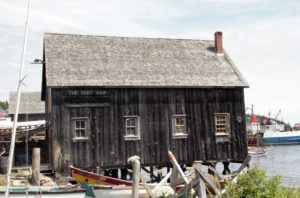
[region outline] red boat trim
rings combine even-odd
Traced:
[[[103,181],[116,185],[121,185],[132,186],[132,182],[131,182],[124,180],[119,179],[106,176],[104,176],[93,173],[79,169],[75,168],[71,166],[70,165],[70,169],[72,173],[76,174],[93,179]]]

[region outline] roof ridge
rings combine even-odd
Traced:
[[[181,38],[169,37],[171,38],[161,37],[145,37],[127,36],[116,36],[100,35],[82,34],[58,33],[45,32],[44,35],[54,35],[71,36],[76,37],[76,36],[80,37],[81,36],[88,37],[92,37],[115,38],[124,38],[141,39],[155,39],[172,40],[176,40],[193,41],[203,41],[214,42],[214,40],[202,39],[195,39]]]

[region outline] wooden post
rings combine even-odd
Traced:
[[[199,178],[198,190],[198,194],[197,192],[199,198],[207,198],[206,193],[205,182],[202,180],[198,171],[195,171],[196,178]],[[194,163],[194,167],[195,166],[201,167],[201,162],[197,161],[195,161]]]
[[[224,168],[223,172],[221,173],[224,175],[232,173],[231,172],[229,168],[229,162],[223,162]]]
[[[127,180],[127,175],[128,173],[127,169],[121,169],[121,179],[126,180]]]
[[[179,178],[178,173],[178,172],[175,166],[173,166],[172,171],[171,180],[170,185],[175,191],[176,188],[175,181]]]
[[[32,181],[33,185],[40,186],[40,148],[33,148],[32,163]]]
[[[132,198],[138,198],[139,196],[139,188],[140,176],[139,172],[140,170],[140,166],[139,157],[138,156],[134,156],[130,158],[129,157],[128,162],[130,162],[132,164],[133,170],[133,175],[132,182],[133,180],[132,189]]]

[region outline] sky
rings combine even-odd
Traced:
[[[299,89],[300,79],[300,0],[125,0],[32,0],[29,21],[29,29],[24,72],[26,77],[22,86],[22,91],[41,91],[41,79],[42,65],[30,63],[37,58],[42,59],[44,33],[64,33],[113,36],[120,36],[162,38],[177,38],[213,40],[215,31],[223,31],[223,46],[251,87],[245,90],[245,104],[247,108],[254,104],[254,113],[274,117],[281,110],[278,118],[293,125],[300,121],[300,93]],[[0,101],[8,100],[9,92],[17,90],[22,54],[26,20],[27,8],[29,0],[0,0]]]

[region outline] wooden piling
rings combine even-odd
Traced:
[[[32,163],[32,183],[33,185],[40,186],[40,148],[33,148]]]
[[[130,158],[129,157],[128,162],[132,164],[133,169],[133,173],[132,182],[133,182],[132,187],[132,198],[138,198],[139,196],[139,190],[140,174],[140,165],[139,158],[138,156],[134,156]]]
[[[231,172],[229,168],[229,162],[223,162],[224,168],[222,174],[225,175],[232,173]]]

